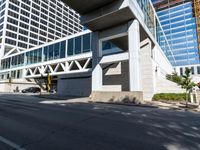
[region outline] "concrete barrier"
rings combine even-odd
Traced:
[[[134,103],[141,103],[143,100],[143,92],[138,92],[140,91],[136,92],[113,92],[97,91],[93,91],[91,97],[92,101],[99,102],[117,102]]]

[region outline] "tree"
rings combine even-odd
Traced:
[[[191,93],[193,88],[198,85],[196,84],[193,82],[192,83],[192,78],[190,77],[191,73],[191,69],[187,68],[186,67],[185,74],[182,76],[177,76],[179,75],[175,72],[171,74],[173,75],[169,75],[169,73],[166,77],[167,79],[176,83],[182,87],[182,88],[186,90],[186,107],[188,107],[188,102],[190,93]]]
[[[187,68],[186,67],[185,73],[186,74],[182,76],[182,79],[180,83],[178,84],[181,85],[182,88],[186,90],[186,107],[188,107],[188,103],[189,97],[187,96],[191,94],[189,93],[191,93],[193,88],[198,85],[196,84],[193,82],[192,83],[192,78],[190,77],[191,73],[191,69]]]
[[[178,76],[177,72],[173,72],[172,74],[167,74],[166,77],[167,79],[178,84],[180,84],[182,79],[182,77],[180,76]]]

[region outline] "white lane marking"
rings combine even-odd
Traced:
[[[17,150],[27,150],[23,148],[22,148],[18,145],[12,142],[1,136],[0,137],[0,142],[4,143],[9,146]]]

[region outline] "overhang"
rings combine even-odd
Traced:
[[[135,18],[132,13],[129,7],[128,7],[115,11],[109,13],[98,17],[96,18],[92,18],[91,20],[82,20],[81,23],[89,29],[93,31],[103,30],[105,29],[119,25],[129,21],[130,20]],[[83,18],[84,19],[84,15]]]
[[[77,11],[78,13],[82,15],[95,10],[104,6],[117,0],[61,0],[65,3],[70,7]]]

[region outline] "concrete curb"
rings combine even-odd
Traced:
[[[104,102],[100,102],[88,101],[88,103],[105,104],[124,106],[133,106],[137,107],[150,108],[164,109],[169,110],[179,111],[192,112],[196,112],[200,113],[199,112],[198,110],[183,108],[172,108],[165,106],[153,106],[146,104],[135,104],[121,103]]]

